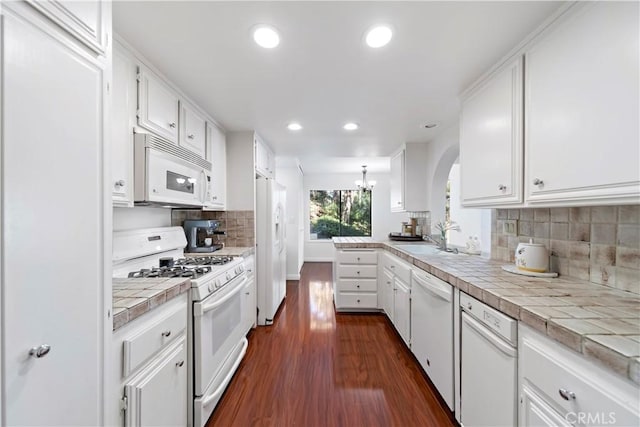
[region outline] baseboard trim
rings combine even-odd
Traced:
[[[330,257],[320,257],[316,258],[305,258],[304,262],[333,262],[334,258]]]

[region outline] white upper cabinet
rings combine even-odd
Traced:
[[[137,100],[137,84],[136,80],[137,66],[134,59],[115,42],[113,51],[111,105],[111,148],[112,160],[111,165],[112,177],[111,186],[113,203],[117,206],[133,206],[133,141]]]
[[[639,3],[635,2],[585,2],[571,5],[521,47],[512,62],[478,84],[464,101],[461,118],[460,154],[462,181],[463,206],[557,206],[640,203],[639,63],[640,35],[638,28]],[[524,80],[523,76],[521,55],[524,55]]]
[[[390,201],[391,205],[390,207],[392,212],[400,212],[404,211],[404,175],[405,151],[403,148],[401,151],[394,155],[391,159],[390,188]]]
[[[556,27],[533,45],[526,53],[526,86],[525,101],[526,123],[526,173],[525,188],[528,201],[532,203],[558,204],[640,202],[639,83],[639,55],[640,49],[638,24],[639,6],[638,2],[589,2],[579,6]]]
[[[139,83],[138,88],[138,124],[142,127],[174,143],[178,144],[178,125],[179,99],[177,94],[157,76],[144,66],[140,66],[138,78]]]
[[[275,157],[273,153],[267,145],[261,139],[257,134],[255,137],[255,166],[256,172],[268,178],[275,178]]]
[[[464,102],[461,115],[460,144],[461,182],[462,202],[464,206],[475,206],[522,203],[522,79],[523,73],[522,58],[518,57],[473,91]]]
[[[226,203],[226,135],[222,130],[212,123],[207,123],[206,127],[207,133],[207,159],[212,163],[212,169],[210,177],[209,196],[207,199],[207,207],[217,209],[225,209]]]
[[[406,143],[398,153],[391,157],[390,196],[391,212],[405,212],[425,211],[429,210],[427,186],[428,172],[426,165],[428,156],[427,152],[428,144],[420,143]]]
[[[179,144],[183,147],[199,155],[200,157],[205,158],[206,150],[206,119],[192,106],[185,102],[180,102],[180,133]]]
[[[31,5],[47,16],[79,40],[98,53],[105,53],[107,48],[108,40],[108,29],[104,23],[106,18],[110,23],[110,2],[96,0],[78,1],[61,0],[55,1],[27,0]]]

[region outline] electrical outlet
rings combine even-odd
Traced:
[[[503,230],[503,234],[508,235],[515,236],[517,235],[518,225],[518,220],[504,220]]]

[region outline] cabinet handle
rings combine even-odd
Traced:
[[[189,139],[194,139],[195,135],[194,134],[190,134],[186,137]]]
[[[31,348],[29,352],[29,355],[36,358],[41,358],[45,356],[50,352],[52,346],[45,344],[39,346]]]
[[[170,124],[169,122],[169,126],[170,128],[174,128],[176,127],[176,123],[175,122],[171,122]]]
[[[178,367],[182,367],[184,364],[184,360],[180,360],[182,361],[176,363],[177,368]]]
[[[170,330],[168,331],[162,332],[162,334],[160,334],[164,337],[169,337],[171,335],[171,331]]]
[[[498,187],[499,191],[505,191],[507,187],[505,185],[501,184]]]
[[[391,269],[395,269],[395,266],[393,265],[390,266]]]
[[[123,180],[119,180],[115,182],[115,187],[124,187],[125,185],[125,181]]]
[[[212,196],[212,200],[217,200],[217,196]]]
[[[560,396],[565,400],[567,401],[576,399],[576,396],[574,392],[561,388],[560,387],[559,392]]]
[[[544,184],[543,180],[539,179],[540,178],[535,178],[533,181],[533,185],[538,186],[543,186]]]

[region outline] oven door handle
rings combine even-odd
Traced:
[[[207,406],[214,400],[220,396],[225,389],[227,385],[236,371],[246,352],[248,345],[248,340],[243,336],[242,343],[242,348],[232,367],[224,379],[216,390],[210,395],[203,399],[202,404],[203,406]]]
[[[234,285],[235,289],[223,297],[219,299],[213,298],[215,300],[206,304],[198,303],[194,305],[194,316],[201,316],[208,312],[217,308],[226,302],[233,297],[243,289],[243,285],[248,281],[246,274],[243,274],[242,279],[238,284]]]

